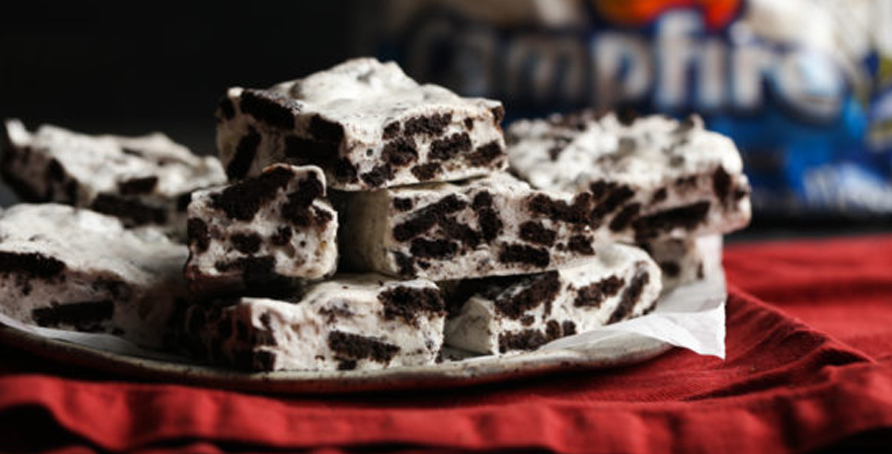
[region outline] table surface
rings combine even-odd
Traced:
[[[543,450],[559,452],[806,452],[887,451],[892,448],[892,233],[857,237],[737,242],[726,247],[725,266],[729,284],[727,315],[727,357],[724,361],[676,349],[646,364],[611,370],[560,373],[534,379],[451,390],[335,396],[285,396],[248,394],[167,383],[133,382],[110,375],[45,362],[10,348],[0,346],[0,451],[179,451],[200,452],[320,450],[326,452],[357,451],[493,450]]]

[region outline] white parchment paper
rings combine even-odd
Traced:
[[[517,358],[527,354],[542,354],[554,350],[573,350],[591,353],[599,350],[616,348],[617,343],[630,336],[641,336],[654,339],[704,355],[710,355],[725,359],[725,312],[726,292],[725,279],[721,264],[722,239],[719,235],[698,239],[698,245],[704,258],[705,279],[696,283],[678,288],[662,296],[657,308],[646,316],[613,324],[599,329],[559,339],[543,346],[536,352],[511,355]],[[19,322],[0,313],[0,324],[43,337],[77,344],[100,350],[118,354],[179,363],[189,362],[182,357],[139,347],[122,338],[113,335],[86,333],[44,328]],[[493,357],[476,357],[470,361],[486,360]]]

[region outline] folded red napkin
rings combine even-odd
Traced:
[[[45,364],[21,354],[0,349],[0,450],[47,450],[57,452],[88,450],[163,452],[179,451],[200,452],[321,450],[325,452],[353,451],[496,450],[548,450],[558,452],[803,452],[854,439],[887,444],[892,426],[892,235],[863,238],[732,245],[725,250],[730,293],[727,308],[727,359],[723,361],[677,349],[644,364],[609,370],[560,373],[532,379],[458,389],[331,396],[280,396],[256,395],[172,384],[136,383]]]

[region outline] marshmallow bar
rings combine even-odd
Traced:
[[[46,327],[118,334],[140,345],[158,347],[164,343],[168,334],[168,323],[176,305],[189,295],[182,275],[182,266],[188,253],[185,246],[171,242],[159,229],[150,226],[128,231],[118,219],[91,211],[58,204],[19,204],[5,211],[0,217],[0,312],[17,320]]]
[[[597,248],[595,256],[582,265],[533,275],[493,279],[489,278],[462,282],[448,294],[448,299],[462,299],[470,294],[447,321],[445,329],[446,345],[481,354],[503,354],[516,351],[534,350],[553,340],[642,315],[653,309],[661,292],[660,269],[643,250],[629,246],[612,244]]]
[[[294,279],[319,279],[334,273],[337,263],[337,214],[325,198],[325,179],[320,169],[312,166],[298,167],[278,163],[267,168],[260,175],[232,185],[197,191],[188,207],[188,237],[190,256],[185,268],[185,275],[194,291],[204,294],[246,289],[264,294],[291,287]]]
[[[356,270],[373,271],[401,277],[419,277],[437,281],[442,280],[539,272],[582,263],[594,254],[592,233],[576,199],[571,196],[532,190],[528,185],[503,172],[488,177],[460,182],[411,186],[364,193],[337,193],[333,198],[343,221],[339,237],[344,265]]]
[[[567,115],[556,115],[543,120],[526,120],[517,122],[508,130],[510,164],[513,171],[535,188],[584,194],[592,200],[594,209],[587,214],[592,226],[607,231],[614,240],[633,243],[729,232],[744,227],[750,220],[750,190],[738,151],[731,140],[717,133],[706,131],[699,117],[690,117],[680,122],[666,117],[652,116],[624,122],[611,113],[600,118],[589,112]]]
[[[382,63],[369,57],[347,61],[330,69],[265,89],[230,88],[218,107],[217,145],[228,176],[235,180],[257,175],[269,164],[280,162],[302,165],[317,165],[323,169],[330,188],[355,191],[434,181],[448,181],[481,175],[507,167],[501,123],[504,110],[499,102],[480,98],[463,98],[440,86],[419,84],[410,78],[394,63]]]
[[[191,191],[225,182],[225,175],[217,157],[200,157],[160,133],[137,137],[124,137],[109,135],[91,136],[44,124],[34,133],[27,131],[21,122],[9,119],[5,124],[3,154],[0,160],[0,174],[22,199],[29,202],[54,202],[83,207],[121,218],[126,226],[157,225],[180,237],[185,236],[185,209]]]
[[[436,284],[422,280],[396,281],[379,275],[367,274],[341,277],[312,286],[301,298],[290,301],[261,298],[241,297],[228,306],[192,306],[186,313],[185,328],[190,350],[196,355],[205,357],[214,362],[254,371],[379,369],[388,367],[435,364],[443,342],[444,304]]]

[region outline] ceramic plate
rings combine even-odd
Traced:
[[[721,265],[721,239],[698,239],[709,272],[704,279],[662,295],[656,310],[646,316],[621,322],[596,330],[559,339],[543,346],[537,351],[498,356],[466,357],[455,351],[445,351],[447,360],[437,365],[392,368],[369,371],[296,371],[261,373],[247,373],[195,364],[184,358],[141,349],[116,336],[53,330],[22,324],[0,314],[0,341],[55,362],[83,367],[129,378],[191,384],[246,391],[270,393],[336,393],[449,387],[480,384],[545,374],[557,371],[602,369],[635,364],[651,359],[671,349],[673,345],[687,348],[701,354],[724,357],[726,287]]]

